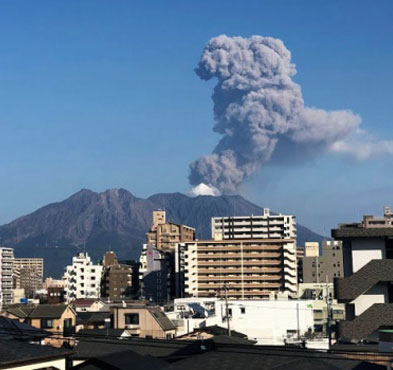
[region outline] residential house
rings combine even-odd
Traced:
[[[113,316],[113,327],[117,329],[127,329],[133,337],[134,336],[148,338],[155,338],[164,339],[173,338],[175,335],[175,326],[168,318],[165,313],[161,310],[159,306],[137,305],[128,305],[116,305],[111,307],[111,311]]]

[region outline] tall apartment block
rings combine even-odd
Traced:
[[[269,239],[216,240],[198,241],[184,243],[179,243],[176,247],[175,257],[176,271],[176,296],[181,297],[187,296],[200,297],[213,297],[217,295],[224,295],[224,288],[229,299],[259,299],[266,298],[273,292],[287,292],[291,295],[296,295],[297,287],[296,241],[292,239]]]
[[[73,256],[72,265],[66,266],[63,278],[65,285],[66,298],[68,302],[78,298],[96,298],[100,297],[100,287],[102,271],[102,266],[93,264],[87,253],[80,253],[74,257]]]
[[[161,304],[175,297],[175,264],[174,257],[175,245],[178,243],[187,242],[195,240],[195,228],[166,221],[166,212],[163,210],[157,210],[153,212],[153,223],[151,229],[147,232],[146,237],[147,243],[143,247],[140,258],[139,280],[140,292],[141,296]]]
[[[372,216],[364,216],[362,222],[339,225],[337,229],[332,229],[332,237],[342,242],[344,272],[344,277],[334,279],[336,299],[346,305],[346,320],[340,321],[338,325],[338,336],[360,341],[369,338],[373,338],[380,327],[393,327],[393,215],[388,207],[384,207],[384,218],[376,218]]]
[[[140,296],[144,299],[150,300],[160,304],[168,300],[172,294],[171,293],[171,286],[169,283],[170,278],[169,273],[169,268],[171,264],[170,256],[157,249],[154,245],[148,244],[144,244],[142,250],[140,260],[139,278]]]
[[[265,208],[263,211],[263,215],[239,216],[229,217],[216,217],[212,218],[212,237],[215,239],[221,239],[223,240],[234,239],[296,239],[296,222],[295,217],[291,215],[271,214],[269,209]]]
[[[13,249],[11,248],[0,247],[0,310],[5,306],[12,304],[13,300],[13,280],[12,280],[14,256]]]
[[[126,264],[120,264],[117,259],[116,255],[113,251],[105,252],[103,267],[103,272],[101,282],[101,296],[109,299],[112,301],[119,301],[128,297],[131,297],[132,289],[132,267]]]
[[[322,241],[322,254],[319,253],[319,243],[306,243],[305,256],[302,260],[303,283],[333,283],[333,279],[336,277],[343,277],[344,275],[342,244],[340,241]]]
[[[163,210],[157,210],[153,212],[153,223],[151,228],[147,234],[147,244],[155,245],[158,249],[167,252],[173,252],[176,243],[191,241],[195,239],[195,229],[186,225],[182,225],[171,222],[166,222],[166,212]]]
[[[15,258],[13,266],[14,280],[14,289],[24,289],[26,298],[33,298],[36,291],[42,288],[43,282],[43,263],[44,263],[42,258]]]

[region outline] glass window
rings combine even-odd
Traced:
[[[139,313],[128,313],[126,314],[125,315],[125,324],[128,325],[138,325],[139,323]]]
[[[41,328],[53,328],[53,319],[41,319]]]
[[[245,307],[241,307],[240,310],[241,314],[245,314],[246,312],[246,308]]]

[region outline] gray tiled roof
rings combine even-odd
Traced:
[[[146,307],[156,320],[160,326],[164,331],[175,330],[176,328],[174,324],[172,322],[161,309],[158,306],[154,307]]]
[[[65,304],[41,304],[36,306],[24,305],[16,305],[10,306],[7,310],[7,312],[21,318],[59,318],[67,308],[69,306]]]
[[[373,304],[373,305],[356,318],[350,321],[348,320],[338,322],[338,336],[353,340],[360,341],[366,339],[382,326],[393,326],[393,304],[378,304]]]
[[[6,339],[8,340],[0,339],[0,367],[4,367],[13,365],[20,364],[30,361],[37,361],[49,358],[63,357],[67,355],[71,355],[73,352],[68,349],[56,348],[49,346],[45,346],[34,344],[30,344],[24,341]]]
[[[150,370],[163,368],[168,366],[168,363],[162,360],[156,358],[150,355],[141,355],[130,350],[99,356],[95,358],[90,359],[74,368],[75,370],[80,369],[88,370],[103,369],[108,369],[129,370],[130,368],[134,369],[143,370]]]
[[[52,334],[41,329],[36,328],[24,323],[20,323],[17,319],[11,319],[0,315],[0,338],[9,339],[15,338],[16,339],[24,339],[28,340],[44,338]]]
[[[356,272],[350,276],[345,278],[335,278],[334,282],[335,286],[335,293],[339,302],[348,302],[352,301],[367,291],[379,282],[393,282],[393,259],[382,259],[380,260],[372,260]]]
[[[68,305],[64,304],[40,304],[30,313],[29,318],[57,318],[61,317],[65,310],[67,309]]]
[[[375,237],[384,237],[393,236],[393,228],[374,228],[352,227],[342,227],[344,228],[333,229],[331,232],[332,237],[336,239],[349,238]]]

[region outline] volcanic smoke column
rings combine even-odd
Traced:
[[[361,118],[350,111],[329,111],[305,107],[300,86],[291,80],[296,71],[295,66],[291,61],[291,54],[281,40],[268,37],[254,36],[246,38],[221,35],[210,40],[204,50],[196,71],[197,75],[203,80],[218,79],[212,97],[214,104],[214,131],[222,135],[212,154],[203,156],[190,164],[190,182],[194,187],[191,192],[196,195],[203,194],[235,193],[242,182],[271,159],[275,151],[290,152],[297,156],[315,155],[316,151],[333,150],[343,147],[343,140],[357,132]]]

